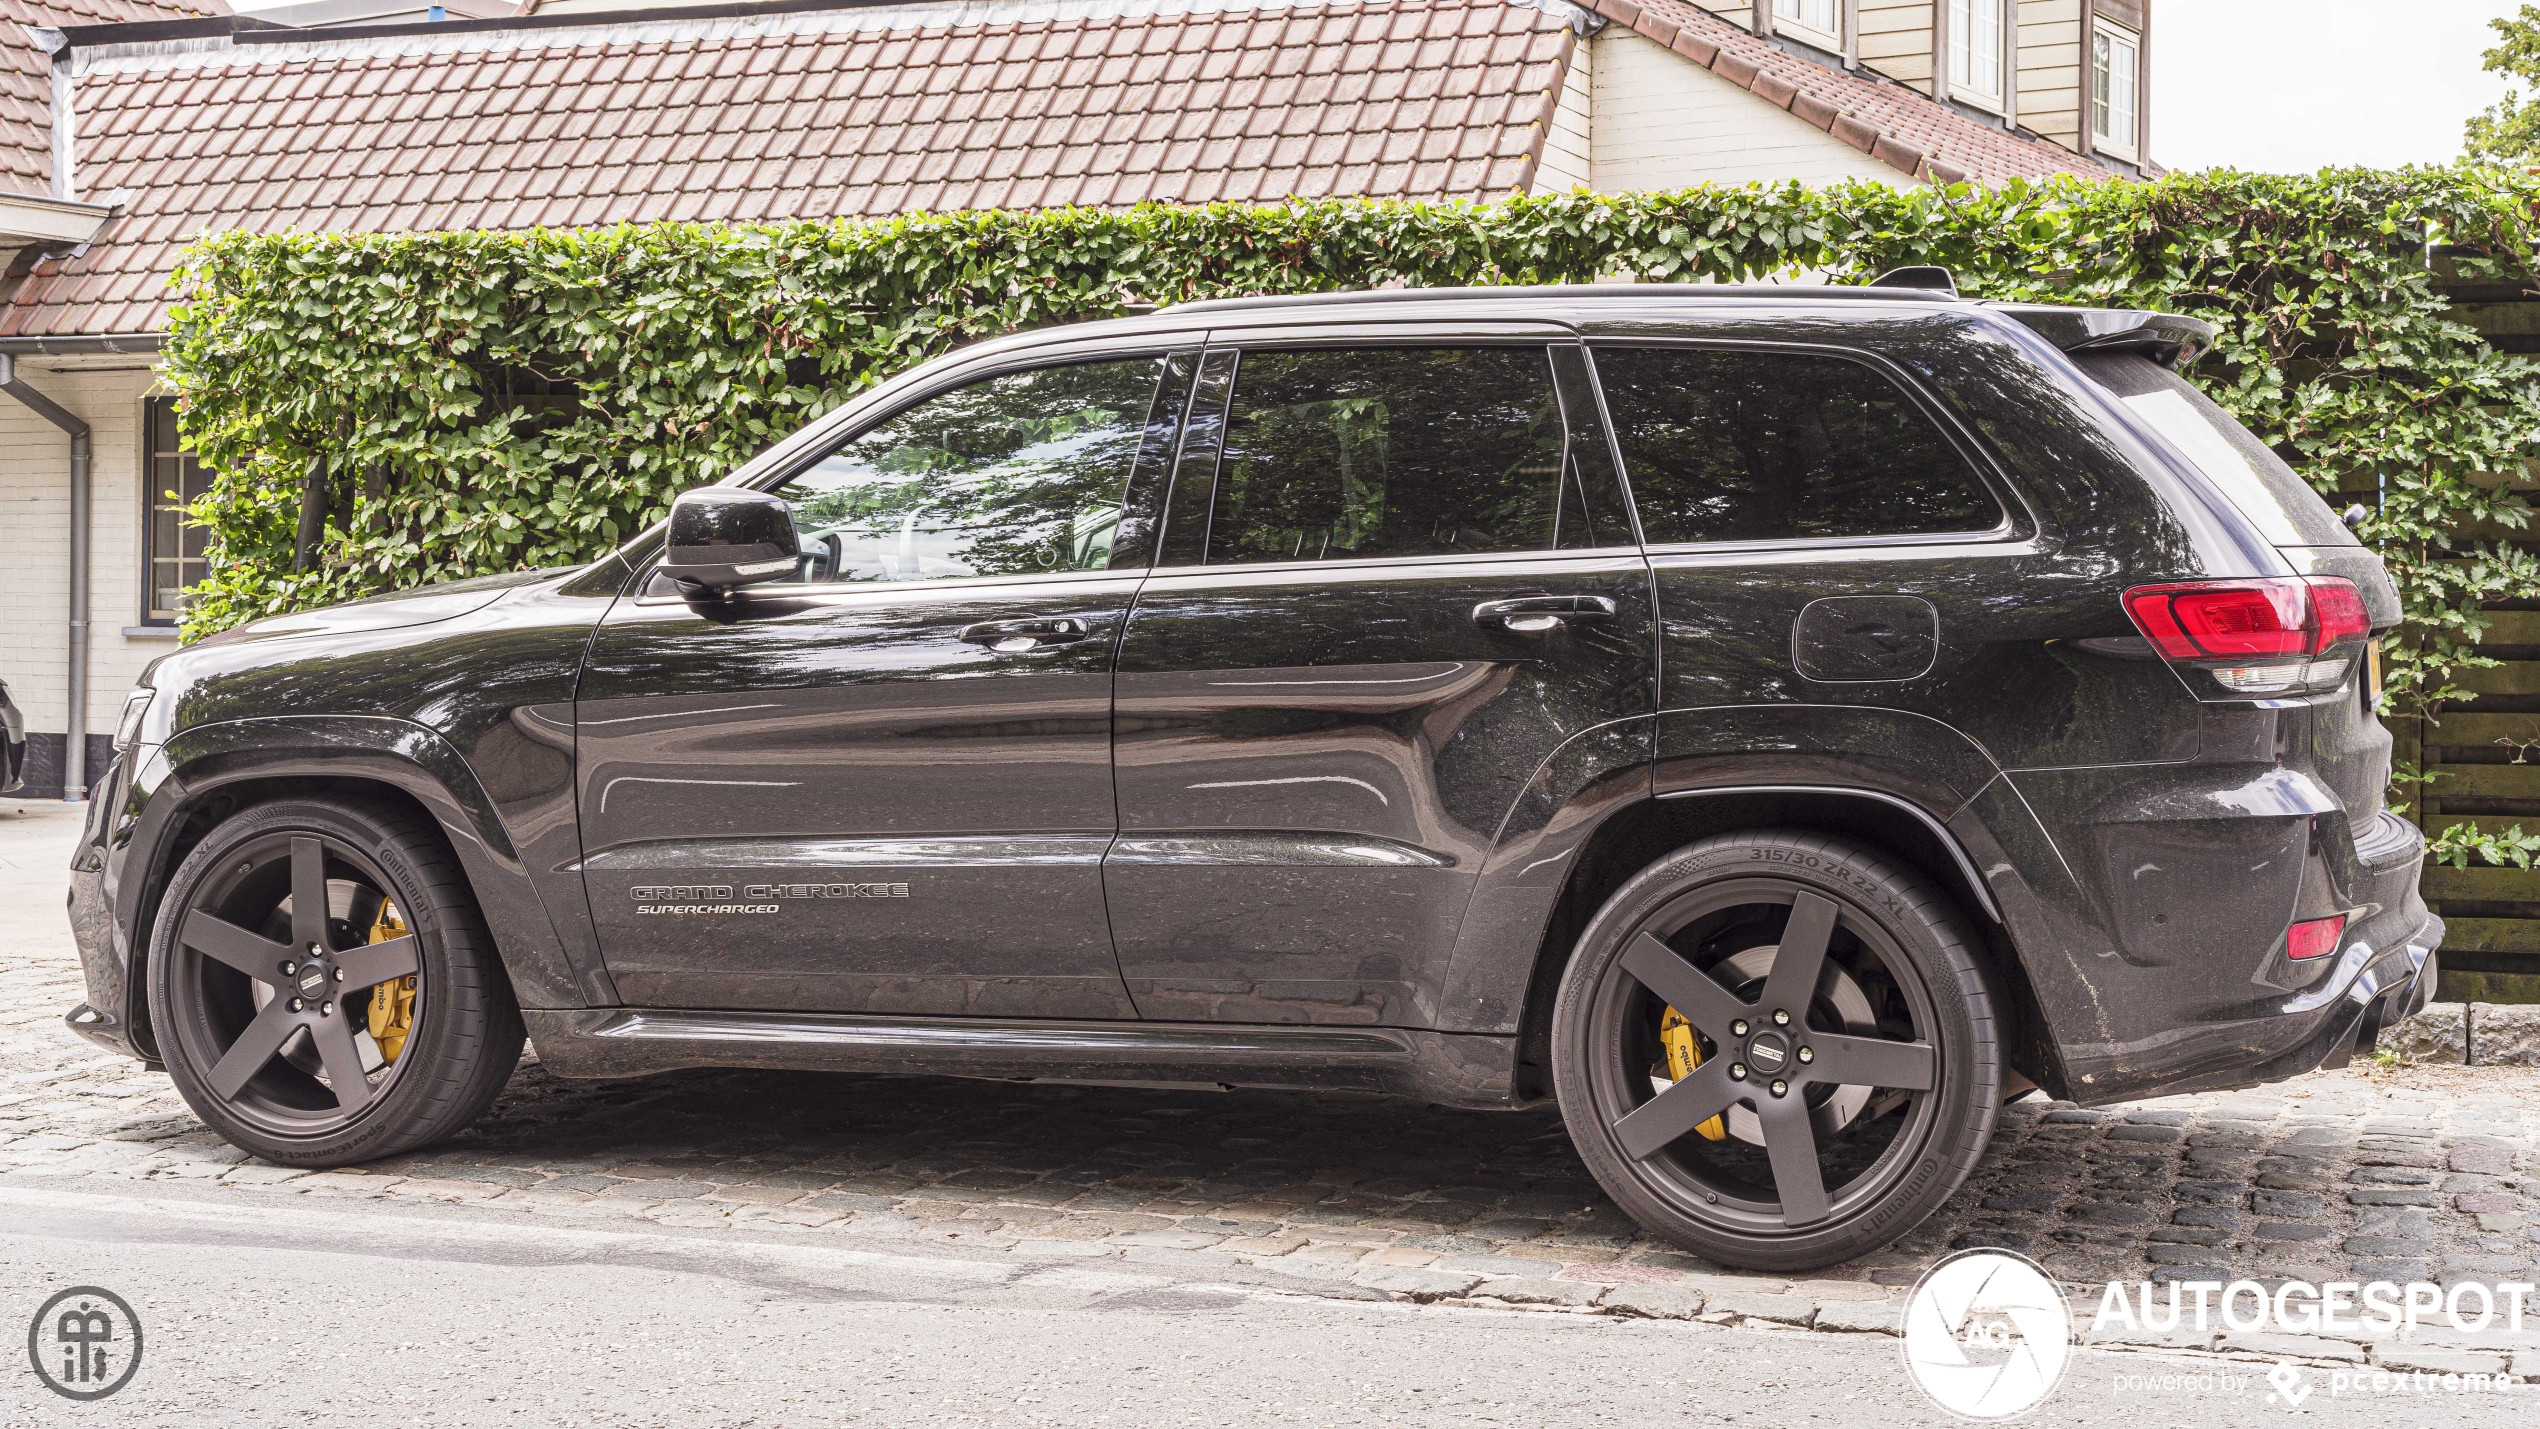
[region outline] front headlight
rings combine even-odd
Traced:
[[[145,687],[134,690],[127,698],[118,721],[112,747],[118,753],[126,752],[138,742],[144,720],[155,693],[152,689]]]

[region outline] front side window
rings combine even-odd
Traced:
[[[1949,0],[1950,85],[1977,95],[1998,99],[2003,93],[2002,74],[2005,0]]]
[[[1206,551],[1208,564],[1577,549],[1631,542],[1622,513],[1571,453],[1548,351],[1541,347],[1246,350],[1241,355],[1226,416]]]
[[[146,486],[143,530],[145,584],[143,622],[149,624],[173,624],[181,619],[189,599],[188,589],[206,578],[204,547],[207,530],[184,523],[183,508],[206,492],[211,479],[193,453],[180,449],[173,397],[149,397],[145,409],[146,447],[144,464]]]
[[[1109,566],[1127,482],[1137,459],[1165,358],[1143,358],[1033,369],[994,377],[929,399],[852,438],[776,491],[792,508],[804,558],[798,579],[812,582],[885,582],[1099,570]]]
[[[1790,22],[1826,37],[1840,41],[1837,0],[1774,0],[1773,13],[1777,19]]]
[[[2129,33],[2100,23],[2093,33],[2092,117],[2094,138],[2105,147],[2128,154],[2135,152],[2138,128],[2139,40]]]
[[[1653,544],[1979,533],[2000,525],[2002,509],[1953,443],[1896,384],[1864,363],[1827,355],[1710,349],[1597,347],[1598,370],[1645,538]]]

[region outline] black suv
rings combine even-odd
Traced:
[[[601,1078],[704,1065],[1383,1091],[1482,1109],[1557,1099],[1589,1168],[1642,1225],[1716,1262],[1793,1270],[1856,1256],[1916,1224],[1969,1174],[2005,1100],[2035,1087],[2085,1103],[2279,1079],[2339,1060],[2424,996],[2442,930],[2416,893],[2421,837],[2382,807],[2388,762],[2368,642],[2401,614],[2382,564],[2281,460],[2177,375],[2212,330],[2173,315],[1967,302],[1942,289],[1611,286],[1222,301],[997,340],[924,365],[810,424],[597,565],[473,581],[260,622],[163,657],[129,703],[73,881],[91,1038],[162,1063],[204,1121],[261,1158],[307,1166],[380,1158],[451,1134],[489,1106],[529,1035],[553,1074]]]

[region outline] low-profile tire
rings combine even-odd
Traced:
[[[164,1062],[180,1093],[200,1118],[231,1143],[270,1162],[313,1168],[354,1164],[429,1145],[474,1122],[499,1094],[519,1060],[525,1030],[512,991],[466,881],[436,829],[412,814],[330,798],[296,799],[253,807],[216,826],[180,864],[166,889],[148,953],[148,1005]],[[369,1030],[374,988],[391,989],[382,1038]],[[414,977],[408,1021],[395,1019],[394,997],[404,977]],[[409,1029],[393,1058],[387,1054],[400,1029]]]
[[[2004,1029],[1974,937],[1954,904],[1912,871],[1862,846],[1810,831],[1760,830],[1712,836],[1664,857],[1617,890],[1583,932],[1558,991],[1551,1031],[1556,1096],[1576,1146],[1604,1190],[1645,1229],[1718,1264],[1771,1272],[1813,1269],[1876,1251],[1927,1217],[1965,1181],[1990,1139],[2004,1082]]]

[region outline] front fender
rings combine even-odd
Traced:
[[[521,858],[514,841],[474,771],[447,740],[426,726],[386,716],[305,715],[245,719],[188,727],[141,761],[108,835],[108,893],[129,957],[147,945],[144,930],[172,865],[173,838],[189,817],[234,787],[250,781],[296,778],[375,781],[409,794],[428,810],[452,845],[493,934],[522,1007],[567,1008],[615,1002],[603,969],[578,966]]]

